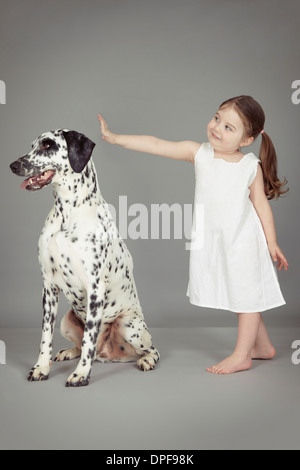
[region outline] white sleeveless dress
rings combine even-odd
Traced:
[[[229,310],[238,313],[247,313],[260,312],[286,304],[280,289],[277,272],[267,246],[267,243],[261,222],[249,197],[250,192],[249,188],[255,178],[258,164],[260,160],[252,153],[248,153],[237,163],[229,162],[223,159],[215,158],[213,147],[208,143],[203,143],[196,154],[195,161],[195,175],[196,179],[190,259],[188,294],[191,304],[206,307]]]

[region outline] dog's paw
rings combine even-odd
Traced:
[[[72,348],[68,349],[63,349],[58,352],[53,360],[58,362],[61,361],[65,361],[74,359],[78,357],[80,357],[81,353],[80,349],[76,348]]]
[[[89,384],[90,380],[90,375],[80,375],[75,372],[68,377],[65,387],[77,387],[86,386]]]
[[[148,355],[147,356],[143,356],[137,360],[137,365],[140,370],[145,371],[153,370],[155,367],[156,363],[153,357]]]
[[[28,381],[44,381],[48,379],[49,375],[50,367],[41,367],[37,365],[32,368],[28,376]]]

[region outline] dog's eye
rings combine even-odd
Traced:
[[[57,151],[59,148],[55,140],[48,138],[44,138],[46,139],[41,140],[39,145],[40,145],[39,149],[42,151],[50,150],[53,151]]]
[[[44,139],[41,143],[41,147],[40,145],[41,150],[46,150],[50,148],[55,142],[53,140],[49,139]]]

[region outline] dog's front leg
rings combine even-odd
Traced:
[[[57,312],[59,293],[57,286],[44,282],[43,295],[43,316],[42,335],[40,347],[40,353],[37,362],[30,372],[28,378],[29,381],[40,381],[48,379],[50,368],[52,364],[52,346],[53,334]]]
[[[105,284],[104,282],[100,282],[96,290],[94,290],[88,294],[88,302],[87,315],[82,342],[81,357],[76,369],[73,374],[70,375],[66,383],[66,387],[73,387],[84,386],[89,384],[92,363],[95,357],[97,341],[101,324],[104,302]]]

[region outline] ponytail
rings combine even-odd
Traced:
[[[266,196],[270,200],[274,198],[277,199],[281,196],[289,191],[289,188],[281,189],[288,183],[285,177],[283,181],[280,181],[277,175],[277,158],[274,146],[268,134],[264,131],[261,135],[262,135],[262,141],[259,153],[259,156],[261,161],[263,174],[264,184],[264,188]]]

